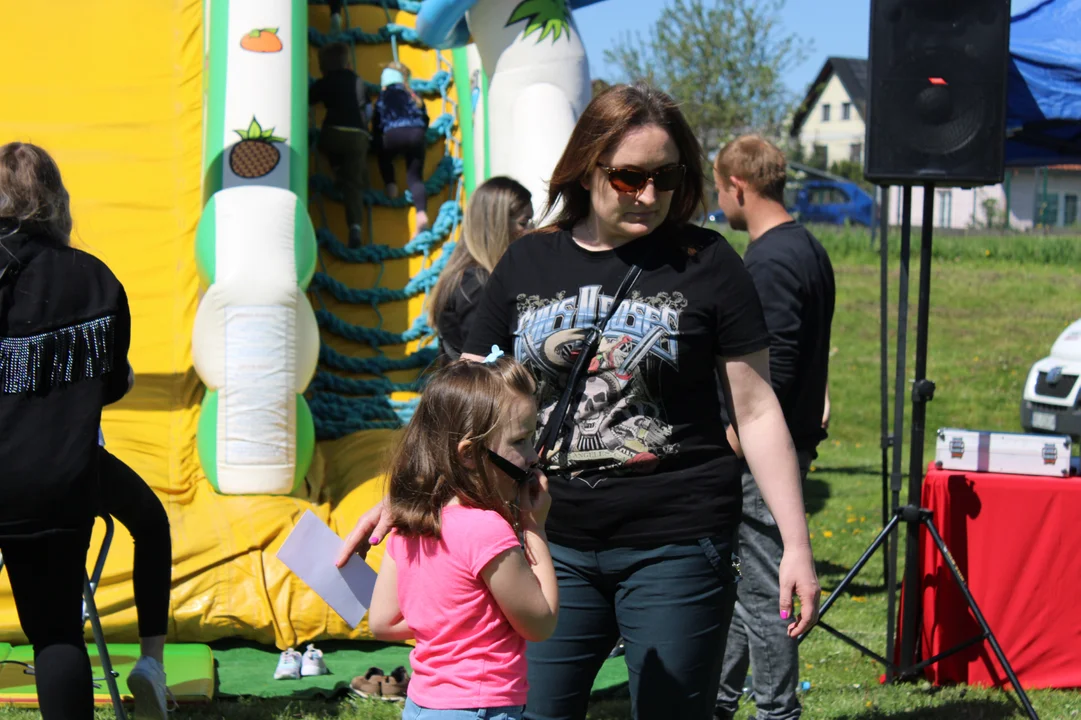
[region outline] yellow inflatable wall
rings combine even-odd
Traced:
[[[9,3],[4,12],[5,40],[0,46],[0,95],[8,99],[0,116],[0,142],[18,140],[39,143],[56,157],[72,197],[76,244],[105,260],[127,288],[133,319],[131,361],[137,377],[133,393],[105,413],[103,424],[108,448],[138,472],[163,500],[171,522],[173,549],[170,642],[205,642],[224,637],[241,637],[284,647],[326,637],[363,637],[367,626],[352,630],[274,556],[298,517],[310,508],[344,537],[358,517],[382,495],[381,462],[395,431],[371,431],[320,444],[306,486],[294,497],[218,496],[204,478],[195,453],[196,417],[203,390],[191,363],[190,340],[198,290],[192,242],[201,208],[200,168],[204,21],[203,0],[152,2],[141,0],[63,0],[58,3]],[[132,590],[132,541],[119,523],[96,600],[109,642],[126,642],[138,638]],[[377,243],[403,245],[415,230],[412,211],[377,208],[373,216]],[[354,288],[372,287],[378,266],[350,266],[324,254],[325,272]],[[24,643],[5,574],[0,575],[0,641]],[[357,46],[358,67],[367,80],[377,82],[381,66],[392,59],[390,45]],[[403,332],[422,309],[420,298],[381,307],[385,329]],[[401,58],[418,78],[429,78],[437,71],[435,53],[401,46]],[[346,237],[343,209],[312,194],[311,211],[317,228],[324,212],[337,237]],[[312,301],[353,323],[376,325],[373,310],[344,306],[325,296]],[[422,267],[416,259],[388,262],[381,284],[400,288]],[[388,21],[380,8],[351,8],[350,25],[373,32]],[[323,340],[338,351],[359,357],[373,353],[360,346],[326,334]],[[327,7],[310,8],[311,26],[327,30]],[[426,170],[430,174],[443,151],[441,142],[430,149]],[[445,193],[431,198],[428,213],[434,220]],[[412,25],[412,14],[391,12],[393,22]],[[100,520],[90,549],[92,563],[102,533]],[[428,105],[432,118],[443,112],[438,99]],[[377,568],[381,554],[377,549],[369,559]],[[402,348],[387,348],[388,354],[405,354]],[[381,187],[373,159],[372,178]]]

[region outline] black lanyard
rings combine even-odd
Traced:
[[[604,329],[637,281],[642,269],[639,265],[635,264],[630,267],[620,284],[604,319],[589,328],[568,378],[563,392],[552,412],[538,440],[536,447],[542,465],[546,463],[548,453],[553,449],[572,423],[566,421],[569,409],[585,370],[596,352]]]

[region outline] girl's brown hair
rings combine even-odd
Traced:
[[[64,243],[69,243],[72,226],[69,195],[63,184],[58,166],[44,149],[29,143],[13,142],[0,147],[0,219],[14,220],[25,230],[32,230]]]
[[[507,420],[515,399],[533,396],[535,385],[532,377],[523,365],[504,357],[490,363],[456,361],[434,373],[428,381],[415,412],[393,453],[388,471],[389,503],[393,526],[401,535],[440,537],[442,508],[455,496],[464,505],[498,512],[513,524],[511,513],[495,487],[485,450],[494,443]],[[473,469],[467,466],[457,448],[462,440],[471,441],[468,453]]]
[[[468,268],[478,267],[484,282],[511,243],[520,234],[516,218],[531,209],[531,193],[523,185],[508,177],[496,176],[477,187],[469,201],[462,226],[461,240],[456,246],[428,300],[429,320],[434,326],[453,294],[460,287],[462,276]]]
[[[571,229],[591,213],[590,192],[581,182],[590,178],[601,157],[614,149],[629,130],[652,125],[665,129],[679,150],[679,161],[686,169],[682,183],[676,188],[665,225],[682,225],[688,223],[704,204],[704,177],[701,146],[675,101],[667,94],[646,84],[615,85],[593,98],[580,117],[550,179],[547,214],[562,201],[559,212],[547,229]]]

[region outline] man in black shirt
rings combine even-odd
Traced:
[[[370,185],[367,158],[371,138],[368,128],[371,110],[367,100],[366,83],[351,67],[349,47],[343,43],[335,43],[322,47],[319,54],[320,68],[323,76],[309,87],[309,105],[322,103],[327,110],[319,135],[318,148],[330,164],[336,185],[341,192],[349,231],[349,244],[355,248],[361,241],[362,215],[364,211],[364,193]]]
[[[801,477],[805,480],[818,443],[825,438],[828,419],[828,365],[835,292],[833,269],[824,247],[784,209],[783,196],[787,165],[782,151],[758,136],[741,136],[720,150],[713,166],[719,204],[733,230],[747,230],[751,240],[743,259],[759,294],[770,337],[770,379],[781,406],[799,458]],[[780,534],[750,472],[743,468],[743,506],[738,546],[743,576],[726,648],[715,717],[730,718],[735,714],[750,664],[753,668],[752,686],[759,720],[793,720],[802,714],[796,691],[798,680],[798,644],[786,634],[787,622],[776,616],[779,588],[778,571],[783,552]],[[731,425],[727,435],[738,455],[740,445]]]

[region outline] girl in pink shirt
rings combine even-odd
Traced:
[[[432,376],[394,454],[388,474],[390,507],[394,530],[388,540],[369,614],[369,628],[381,640],[417,640],[410,657],[413,670],[402,720],[520,720],[527,695],[525,644],[547,639],[555,629],[558,607],[556,577],[543,528],[551,500],[532,445],[537,419],[533,378],[522,366],[495,350],[483,364],[458,360]]]

